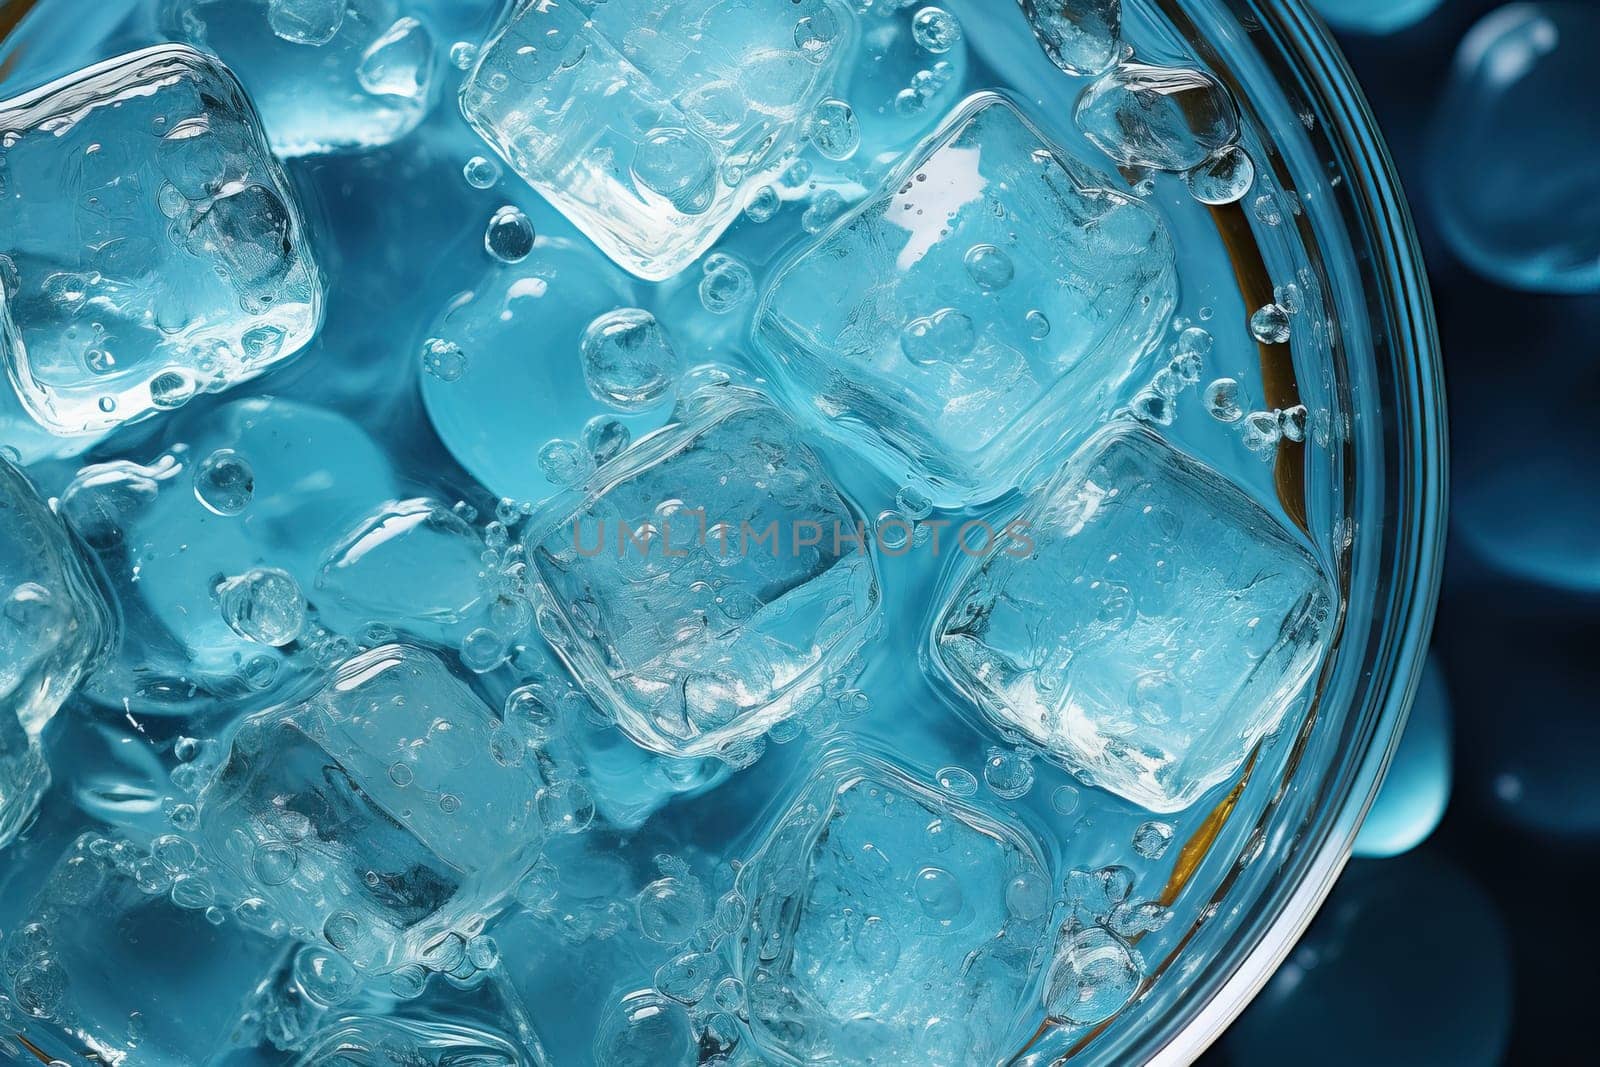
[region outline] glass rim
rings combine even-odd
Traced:
[[[1352,854],[1356,837],[1398,746],[1420,680],[1436,613],[1443,569],[1449,482],[1446,398],[1437,329],[1421,248],[1398,174],[1369,105],[1329,29],[1306,0],[1210,0],[1246,29],[1247,43],[1280,85],[1291,86],[1317,120],[1303,134],[1341,180],[1334,203],[1352,247],[1369,255],[1353,269],[1375,301],[1367,306],[1371,334],[1386,344],[1373,354],[1383,401],[1380,475],[1387,480],[1376,602],[1365,633],[1345,635],[1345,654],[1364,656],[1368,674],[1344,712],[1363,729],[1353,769],[1334,785],[1332,803],[1300,825],[1309,836],[1288,851],[1282,871],[1250,903],[1227,940],[1163,1017],[1151,1018],[1115,1050],[1120,1060],[1174,1067],[1192,1062],[1224,1032],[1275,973],[1323,904]],[[1193,0],[1150,0],[1156,9],[1179,26],[1189,24]],[[1197,47],[1209,46],[1198,29],[1190,38]],[[1093,1044],[1082,1051],[1097,1059]]]

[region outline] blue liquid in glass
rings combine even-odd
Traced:
[[[1298,393],[1262,367],[1319,368],[1330,339],[1323,296],[1291,231],[1300,205],[1266,177],[1264,148],[1219,80],[1200,68],[1163,63],[1159,24],[1135,5],[917,5],[795,0],[153,3],[65,32],[66,5],[45,1],[25,21],[7,84],[0,207],[25,224],[2,237],[7,365],[3,632],[16,657],[0,716],[0,823],[22,868],[0,882],[0,1021],[46,1053],[182,1063],[960,1063],[1010,1055],[1041,1035],[1068,1044],[1124,1011],[1219,884],[1216,812],[1260,812],[1271,798],[1255,767],[1282,765],[1338,619],[1332,547],[1307,532],[1326,514],[1342,415],[1313,374]],[[1254,236],[1269,285],[1244,298],[1218,220]],[[137,997],[106,983],[107,960],[141,976]]]

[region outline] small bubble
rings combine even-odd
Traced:
[[[293,877],[298,865],[298,854],[294,849],[281,845],[261,845],[256,848],[251,858],[251,867],[256,879],[264,886],[275,886],[285,884]]]
[[[802,226],[808,233],[817,234],[826,228],[845,211],[848,206],[843,196],[837,190],[827,189],[818,194],[802,216]]]
[[[217,588],[216,593],[223,619],[233,631],[246,639],[278,648],[291,643],[300,635],[306,621],[306,602],[298,584],[288,572],[275,568],[256,568],[240,576],[224,580]]]
[[[390,991],[400,1000],[412,1000],[421,996],[425,989],[428,978],[428,971],[419,965],[412,964],[395,971],[390,977],[389,983]]]
[[[449,53],[451,63],[457,70],[466,71],[470,69],[476,61],[478,56],[478,49],[476,45],[467,41],[458,41],[451,46]]]
[[[821,155],[829,159],[839,161],[847,159],[855,153],[860,143],[860,131],[856,116],[849,104],[841,100],[829,98],[819,103],[811,115],[810,134],[811,141]]]
[[[508,650],[506,642],[492,630],[485,627],[480,627],[471,631],[462,639],[459,652],[463,666],[474,673],[481,674],[493,669],[504,659]]]
[[[1247,449],[1268,458],[1274,454],[1282,436],[1277,412],[1269,411],[1255,411],[1245,416],[1243,438]]]
[[[781,209],[782,201],[778,192],[772,185],[765,185],[755,191],[745,209],[745,215],[751,222],[759,224],[770,221]]]
[[[218,449],[210,454],[196,466],[194,474],[194,493],[200,503],[215,514],[226,517],[238,515],[246,509],[253,498],[254,486],[254,472],[246,458],[230,449]]]
[[[1257,220],[1268,226],[1278,226],[1282,221],[1282,213],[1272,195],[1264,193],[1253,201],[1252,210]]]
[[[486,251],[499,261],[510,264],[517,263],[527,258],[533,251],[536,237],[533,225],[525,213],[516,207],[507,205],[497,210],[491,218],[485,233],[484,243]]]
[[[1158,860],[1165,854],[1174,837],[1174,828],[1167,823],[1156,821],[1148,821],[1138,826],[1134,833],[1132,844],[1135,853],[1146,859]]]
[[[819,64],[826,60],[841,32],[836,16],[828,8],[822,8],[815,14],[800,18],[796,24],[794,35],[795,46],[808,61]]]
[[[1207,385],[1203,394],[1203,402],[1208,413],[1216,420],[1223,423],[1235,423],[1245,414],[1239,401],[1240,387],[1238,382],[1231,378],[1219,378]]]
[[[978,244],[970,248],[963,259],[969,276],[981,289],[991,292],[1004,289],[1011,284],[1015,276],[1015,267],[1009,255],[995,245],[989,244]]]
[[[489,189],[499,181],[502,173],[500,165],[492,159],[479,155],[468,160],[463,169],[464,176],[469,185],[480,190]]]
[[[1069,815],[1077,809],[1081,799],[1079,792],[1075,787],[1064,785],[1057,788],[1052,795],[1052,806],[1056,813],[1062,815]]]
[[[984,765],[984,778],[990,789],[999,797],[1010,800],[1020,798],[1032,788],[1035,774],[1031,757],[1026,754],[991,746]]]
[[[1255,179],[1255,167],[1248,154],[1237,145],[1228,145],[1215,152],[1201,164],[1187,172],[1185,180],[1192,196],[1199,202],[1212,205],[1223,205],[1237,202],[1247,194]]]
[[[1142,977],[1140,968],[1124,941],[1098,926],[1080,930],[1067,938],[1058,951],[1046,978],[1045,1006],[1049,1016],[1079,1025],[1096,1025],[1115,1015],[1132,998]]]
[[[1049,887],[1043,878],[1035,874],[1024,873],[1018,875],[1009,881],[1005,890],[1006,905],[1011,914],[1024,921],[1036,919],[1049,909]]]
[[[542,473],[552,484],[562,487],[572,487],[582,483],[589,476],[593,461],[583,447],[572,441],[564,439],[552,439],[540,449],[538,460]]]
[[[1309,417],[1307,409],[1302,405],[1294,405],[1278,412],[1278,416],[1280,432],[1283,438],[1292,442],[1298,443],[1305,442]]]
[[[1045,340],[1051,333],[1052,325],[1049,319],[1041,310],[1033,309],[1026,314],[1025,319],[1028,326],[1030,338],[1036,341]]]
[[[941,789],[952,796],[965,798],[975,795],[978,789],[978,783],[976,777],[965,769],[954,766],[947,766],[937,772],[936,779]]]
[[[631,444],[631,432],[625,424],[611,416],[601,415],[590,419],[585,425],[583,437],[584,446],[588,449],[595,464],[600,466],[621,454]]]
[[[1289,311],[1275,303],[1261,307],[1250,318],[1250,330],[1256,340],[1265,344],[1280,344],[1288,342],[1291,336],[1291,321]]]
[[[973,320],[963,312],[952,308],[945,308],[931,315],[918,318],[909,323],[900,335],[900,346],[907,359],[918,365],[928,366],[944,362],[960,364],[970,360],[977,342],[977,331]]]
[[[635,308],[622,308],[600,315],[586,329],[581,346],[583,369],[589,391],[596,399],[624,411],[641,411],[663,402],[679,376],[679,358],[665,331],[650,312]]]
[[[152,405],[163,410],[172,410],[182,406],[192,399],[198,391],[198,383],[195,378],[188,374],[173,370],[158,375],[149,382],[150,398]]]
[[[549,832],[575,834],[586,830],[594,818],[595,807],[593,799],[587,788],[578,782],[561,782],[539,790],[537,797],[537,806],[542,821]]]
[[[948,52],[961,40],[963,33],[960,23],[952,14],[937,6],[929,6],[921,9],[913,18],[913,38],[918,46],[931,54],[943,54]]]
[[[729,313],[747,301],[754,294],[755,283],[749,268],[731,256],[719,255],[708,259],[699,288],[700,300],[705,309],[713,314],[722,315]]]
[[[929,918],[948,923],[959,915],[965,902],[958,877],[942,867],[924,867],[915,879],[915,894],[924,912]]]
[[[425,372],[446,383],[458,381],[466,372],[468,364],[467,357],[461,348],[453,342],[432,337],[424,343],[421,355],[422,365]]]

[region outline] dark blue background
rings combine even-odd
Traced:
[[[1516,293],[1481,279],[1460,262],[1442,238],[1429,185],[1427,140],[1459,40],[1496,3],[1449,0],[1420,24],[1387,36],[1338,34],[1399,166],[1428,260],[1450,397],[1453,477],[1451,538],[1434,651],[1448,688],[1453,728],[1453,791],[1441,825],[1423,844],[1398,858],[1355,860],[1291,959],[1204,1062],[1213,1065],[1399,1065],[1550,1064],[1598,1062],[1591,1036],[1600,936],[1594,889],[1600,861],[1600,719],[1594,701],[1600,682],[1600,596],[1586,590],[1570,565],[1573,552],[1600,567],[1600,406],[1600,297]],[[1546,102],[1549,107],[1583,112],[1600,106],[1600,41],[1595,41],[1590,83]],[[1589,143],[1589,171],[1600,176],[1600,144]],[[1462,152],[1446,164],[1471,169],[1471,153]],[[1542,547],[1568,545],[1568,556]]]

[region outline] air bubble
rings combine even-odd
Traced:
[[[536,237],[533,225],[524,212],[513,206],[504,206],[497,210],[491,218],[485,233],[484,243],[486,251],[499,261],[510,264],[518,263],[527,258],[533,251]]]
[[[810,130],[811,141],[821,155],[831,160],[840,161],[847,159],[856,152],[860,143],[860,129],[855,113],[848,103],[837,99],[826,99],[817,105],[811,117]]]
[[[219,449],[211,453],[196,466],[194,474],[194,492],[198,501],[210,511],[220,516],[237,516],[249,506],[254,494],[254,472],[246,458],[231,449]]]
[[[944,9],[930,5],[917,12],[912,21],[913,38],[918,46],[931,54],[945,54],[959,43],[963,35],[962,27],[957,19]]]
[[[298,584],[288,572],[277,568],[256,568],[243,575],[222,581],[216,591],[223,619],[234,632],[247,639],[266,645],[278,647],[292,643],[300,634],[306,623],[306,602]]]
[[[463,168],[463,175],[469,185],[477,189],[486,190],[498,183],[502,174],[501,166],[492,159],[480,155],[470,158]]]
[[[1263,306],[1252,315],[1250,321],[1250,331],[1256,340],[1265,344],[1280,344],[1288,342],[1291,337],[1291,318],[1289,312],[1278,304],[1274,303]]]
[[[1211,417],[1222,423],[1234,423],[1243,417],[1244,412],[1239,401],[1240,385],[1234,378],[1219,378],[1207,385],[1203,394],[1203,403]]]
[[[585,331],[581,346],[584,376],[590,393],[598,400],[624,411],[643,411],[665,400],[679,373],[679,359],[667,335],[653,315],[638,308],[621,308],[597,317]]]
[[[970,248],[963,259],[969,276],[981,289],[991,292],[1004,289],[1011,284],[1015,276],[1015,266],[1009,255],[999,248],[991,244],[979,244]]]

